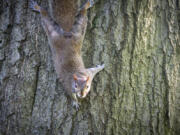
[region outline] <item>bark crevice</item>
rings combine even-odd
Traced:
[[[38,87],[38,82],[39,76],[40,66],[42,65],[38,65],[37,64],[36,69],[35,73],[36,71],[35,78],[35,79],[33,91],[32,105],[31,111],[31,115],[32,117],[33,113],[36,97],[37,99],[36,95]]]
[[[172,1],[152,0],[115,0],[95,1],[95,5],[88,11],[88,15],[91,25],[88,24],[82,51],[84,61],[86,66],[90,67],[103,61],[106,65],[105,69],[94,78],[91,92],[82,103],[78,112],[72,107],[70,99],[66,97],[63,86],[58,81],[54,70],[50,51],[45,33],[40,25],[40,15],[31,11],[28,6],[29,1],[19,0],[1,0],[0,3],[0,105],[0,134],[7,135],[20,135],[29,134],[48,135],[103,134],[107,135],[116,134],[120,135],[129,134],[146,134],[173,135],[180,134],[180,112],[178,109],[180,105],[179,99],[180,95],[180,87],[179,56],[180,48],[179,44],[180,38],[180,32],[179,28],[180,24],[180,4],[179,0]],[[64,29],[68,31],[72,26],[77,8],[83,4],[84,0],[56,0],[38,1],[41,6],[50,8],[50,13]]]

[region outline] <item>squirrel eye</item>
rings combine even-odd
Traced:
[[[86,88],[88,89],[89,87],[87,84]]]

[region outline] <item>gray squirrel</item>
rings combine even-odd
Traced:
[[[58,76],[58,77],[63,84],[66,91],[70,97],[71,97],[73,106],[75,106],[77,110],[79,107],[78,98],[85,98],[87,95],[89,93],[92,81],[95,75],[104,68],[104,64],[91,68],[85,68],[82,58],[81,54],[81,50],[87,25],[88,18],[87,17],[87,9],[89,9],[94,4],[93,0],[87,0],[87,1],[80,9],[75,19],[75,23],[73,24],[72,29],[68,32],[64,31],[62,27],[55,22],[48,14],[46,10],[41,7],[35,2],[32,0],[30,2],[30,6],[32,10],[40,13],[42,25],[47,35],[50,46],[52,52],[55,69]]]

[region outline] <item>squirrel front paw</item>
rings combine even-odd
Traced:
[[[40,12],[41,8],[37,3],[38,2],[33,1],[35,0],[30,0],[30,5],[29,6],[33,11]]]
[[[97,68],[104,68],[105,66],[105,64],[101,64],[103,65],[96,65]]]
[[[79,110],[79,103],[76,101],[72,101],[72,106],[75,107],[76,110]]]

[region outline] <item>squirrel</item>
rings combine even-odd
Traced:
[[[35,1],[31,0],[30,3],[30,8],[34,11],[39,12],[41,16],[41,20],[43,28],[48,38],[52,54],[55,69],[59,79],[62,82],[65,89],[68,95],[71,97],[72,101],[72,105],[77,109],[79,108],[78,98],[85,98],[87,95],[89,93],[92,81],[95,75],[104,68],[104,64],[91,68],[85,68],[82,58],[81,54],[81,50],[87,25],[88,18],[87,17],[87,9],[88,9],[93,6],[94,3],[93,0],[87,0],[85,4],[79,10],[74,23],[71,30],[68,32],[64,31],[62,27],[59,25],[49,16],[47,11],[38,5]]]

